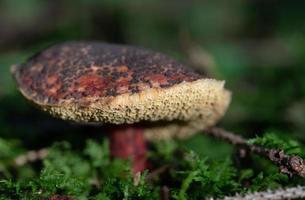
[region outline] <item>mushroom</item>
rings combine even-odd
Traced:
[[[189,136],[199,130],[214,124],[224,115],[230,101],[230,92],[224,89],[224,82],[208,78],[195,72],[176,61],[160,53],[136,47],[95,42],[67,42],[62,44],[55,45],[44,50],[29,59],[26,63],[12,67],[12,72],[19,88],[24,97],[35,104],[44,111],[62,119],[85,123],[95,123],[112,126],[109,130],[111,156],[122,158],[132,158],[134,172],[141,171],[146,168],[146,144],[145,139],[164,139],[170,137],[183,138]]]

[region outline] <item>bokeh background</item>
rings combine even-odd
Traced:
[[[69,40],[98,40],[106,42],[136,45],[148,48],[168,54],[211,77],[226,80],[226,87],[233,92],[233,100],[227,115],[219,124],[227,129],[232,130],[249,138],[268,132],[273,132],[280,135],[297,138],[300,142],[305,142],[305,8],[305,1],[289,0],[220,0],[214,1],[184,0],[100,0],[0,0],[0,138],[19,140],[26,149],[36,149],[49,145],[58,140],[70,140],[75,146],[82,145],[82,138],[94,137],[98,138],[102,135],[98,127],[86,127],[54,119],[38,111],[26,101],[18,92],[10,74],[10,65],[22,62],[36,52],[52,44]],[[184,143],[200,153],[218,157],[228,153],[230,146],[202,136],[195,136]]]

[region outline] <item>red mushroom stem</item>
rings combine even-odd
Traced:
[[[117,127],[111,130],[109,138],[110,138],[110,146],[111,156],[115,158],[128,159],[132,159],[132,164],[133,172],[135,173],[143,171],[147,167],[146,160],[146,153],[147,149],[146,142],[144,137],[144,133],[143,128],[132,126],[134,125],[126,125],[128,126],[123,126]]]

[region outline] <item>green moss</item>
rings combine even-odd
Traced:
[[[155,168],[166,165],[168,169],[162,174],[157,174],[155,178],[147,182],[146,177],[150,174],[149,170],[141,174],[137,179],[136,184],[130,169],[130,165],[128,161],[110,159],[107,140],[100,144],[89,139],[82,151],[72,148],[68,142],[55,143],[50,149],[48,157],[43,160],[40,173],[31,177],[23,177],[22,173],[17,173],[13,179],[3,179],[0,183],[0,199],[41,199],[55,194],[72,196],[76,199],[159,199],[160,188],[165,185],[170,189],[169,195],[174,199],[199,199],[207,197],[222,197],[228,195],[232,195],[238,192],[259,191],[267,189],[272,189],[289,185],[296,185],[301,183],[298,178],[290,179],[285,175],[279,173],[277,167],[265,160],[259,157],[252,158],[256,164],[250,168],[246,167],[240,168],[233,161],[230,157],[223,159],[211,159],[205,156],[201,156],[194,152],[187,149],[180,144],[174,141],[169,141],[153,144],[149,153],[151,161]],[[289,149],[296,146],[293,141],[285,141],[272,135],[267,135],[264,137],[251,140],[249,142],[270,147]],[[28,167],[37,170],[37,166],[28,163]],[[7,164],[7,170],[12,171],[12,166]],[[16,172],[24,167],[15,168]],[[3,150],[10,147],[3,148]]]
[[[248,140],[248,143],[253,144],[260,145],[267,148],[271,148],[280,149],[284,150],[287,154],[294,154],[301,155],[299,156],[305,155],[303,152],[304,152],[301,147],[300,143],[290,138],[281,138],[280,139],[279,134],[272,133],[268,133],[261,137],[257,137],[253,139]]]

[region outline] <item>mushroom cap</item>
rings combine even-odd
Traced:
[[[12,71],[21,92],[26,98],[44,110],[55,116],[65,119],[81,122],[91,122],[121,124],[126,123],[130,124],[143,121],[167,121],[178,120],[184,122],[200,119],[204,126],[213,125],[225,112],[230,101],[230,93],[223,88],[225,82],[207,78],[193,71],[175,60],[157,52],[135,47],[94,42],[67,42],[47,48],[29,59],[26,63],[13,67]]]

